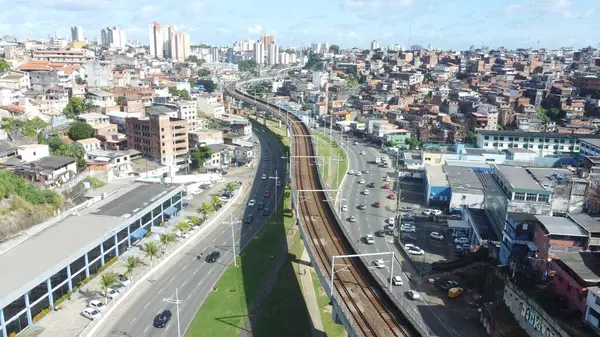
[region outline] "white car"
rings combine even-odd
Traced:
[[[429,209],[427,209],[423,211],[422,214],[425,215],[431,215],[433,214],[433,210]]]
[[[267,176],[266,178],[266,174],[263,174],[261,178],[262,180],[266,180]]]
[[[280,180],[277,180],[276,182],[276,186],[279,187],[281,186],[281,184]]]
[[[107,307],[105,304],[98,300],[93,300],[89,303],[88,307],[100,311],[100,312],[105,310]]]
[[[365,174],[369,174],[370,171],[367,169],[366,169],[362,172]]]
[[[356,176],[362,176],[362,173],[359,171],[357,171],[356,174]]]
[[[391,180],[390,176],[386,176],[385,180],[386,182],[390,182]]]
[[[372,244],[374,243],[374,239],[373,235],[369,234],[368,233],[365,237],[365,240],[367,244]]]
[[[388,224],[387,227],[388,230],[392,231],[396,228],[395,227],[394,223],[390,223],[392,224]]]
[[[230,199],[224,196],[220,196],[219,199],[224,202],[230,201],[228,200]]]
[[[458,237],[454,239],[454,243],[456,244],[460,244],[465,245],[463,244],[468,244],[470,243],[468,238],[464,237]]]
[[[99,310],[92,308],[86,308],[81,312],[82,316],[83,316],[91,320],[93,320],[99,317],[100,317],[101,314]]]
[[[354,175],[355,174],[353,170],[349,170],[348,173],[350,175]]]
[[[369,190],[365,189],[363,192],[364,195],[369,195]]]
[[[414,225],[407,224],[403,224],[402,226],[401,224],[400,231],[403,232],[412,233],[416,232],[416,229]]]
[[[431,232],[430,234],[430,238],[437,240],[443,240],[444,238],[444,237],[441,233],[437,232]]]
[[[373,263],[375,267],[380,269],[385,268],[385,264],[383,260],[381,259],[376,259],[378,260],[374,260]]]
[[[119,291],[111,288],[108,288],[107,292],[103,294],[105,295],[104,296],[112,300],[119,296]]]
[[[413,208],[408,206],[403,206],[399,209],[402,211],[404,211],[409,212],[413,210]]]
[[[418,300],[420,299],[420,295],[417,291],[413,290],[408,290],[406,293],[407,297],[413,300]]]
[[[364,184],[365,182],[365,180],[364,179],[360,179],[359,182],[359,184]]]
[[[347,205],[342,205],[341,210],[345,212],[346,210],[347,212]]]
[[[127,286],[131,285],[132,281],[126,276],[122,274],[119,274],[117,275],[118,281],[123,287],[127,287]]]
[[[418,247],[414,245],[410,244],[406,244],[405,247],[405,248],[410,254],[415,255],[424,255],[424,251]]]
[[[395,224],[395,220],[394,217],[389,217],[387,222],[389,223],[387,224],[393,225]]]
[[[431,213],[436,216],[442,215],[444,213],[440,210],[431,210]]]
[[[401,276],[393,276],[391,280],[392,281],[392,285],[397,286],[402,286],[403,284],[403,282]]]
[[[361,155],[365,155],[366,154],[365,151],[361,151],[360,154]]]
[[[248,204],[249,207],[251,207],[255,206],[256,201],[255,199],[251,199]]]
[[[356,217],[354,216],[350,216],[349,221],[352,222],[356,222]]]

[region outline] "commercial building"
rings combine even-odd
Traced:
[[[461,210],[465,208],[472,208],[479,209],[483,208],[483,204],[485,199],[483,191],[483,186],[479,178],[472,168],[459,166],[453,166],[445,165],[443,169],[451,191],[451,196],[449,200],[449,210]]]
[[[71,29],[72,41],[85,41],[83,34],[83,30],[81,26],[72,26]]]
[[[84,50],[32,50],[32,61],[45,61],[53,63],[63,63],[69,65],[82,65],[86,64],[88,60],[94,58],[88,56]]]
[[[86,195],[91,205],[75,214],[70,214],[52,226],[36,234],[29,237],[19,244],[0,255],[0,270],[4,271],[0,280],[0,329],[2,337],[12,336],[33,325],[39,318],[38,314],[48,307],[53,308],[58,300],[65,300],[68,295],[79,288],[82,283],[95,276],[100,267],[124,254],[132,245],[149,231],[151,226],[156,226],[181,210],[181,204],[183,187],[179,185],[135,182],[115,190],[115,186],[107,185]]]
[[[425,185],[425,197],[426,205],[437,204],[442,204],[446,203],[450,201],[451,195],[451,189],[445,174],[441,166],[431,165],[425,165],[425,177],[424,181]]]
[[[127,39],[126,41],[126,36],[124,31],[115,26],[116,27],[108,27],[101,30],[101,41],[102,45],[114,48],[122,49],[126,47]]]
[[[489,131],[485,130],[478,133],[476,143],[478,148],[486,149],[505,150],[511,148],[518,148],[529,149],[536,152],[541,157],[563,154],[580,153],[580,143],[581,135],[573,134],[547,133],[512,131]],[[587,136],[584,138],[595,138]]]
[[[149,117],[141,118],[127,118],[126,124],[128,148],[140,151],[144,156],[153,161],[166,166],[174,166],[178,168],[187,168],[189,159],[188,154],[189,147],[188,142],[188,128],[187,121],[169,116],[174,111],[166,107],[158,106],[155,106],[146,108],[146,113]]]

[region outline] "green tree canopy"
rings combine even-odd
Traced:
[[[199,148],[191,151],[191,159],[192,163],[195,167],[199,167],[203,166],[206,160],[210,158],[211,158],[212,152],[210,148],[206,147],[201,147]]]
[[[68,135],[71,140],[76,141],[82,139],[92,138],[94,130],[93,130],[92,126],[85,122],[76,122],[71,125],[71,126],[68,131]]]
[[[243,60],[239,61],[233,62],[238,65],[238,70],[242,72],[246,72],[254,69],[258,66],[257,62],[254,60]]]
[[[88,102],[84,99],[79,97],[71,97],[67,105],[63,111],[67,117],[73,119],[78,115],[90,110],[93,106]]]
[[[14,139],[17,133],[21,133],[23,135],[28,137],[32,137],[36,136],[39,132],[46,128],[49,124],[38,117],[32,119],[26,120],[22,120],[6,117],[5,117],[0,120],[0,129],[4,130]]]
[[[3,58],[0,58],[0,73],[6,72],[6,71],[10,70],[10,66],[7,61]]]
[[[196,82],[197,84],[203,86],[206,90],[208,92],[212,92],[216,90],[217,86],[212,80],[209,80],[201,79]]]
[[[413,150],[421,146],[421,142],[414,136],[411,136],[411,137],[405,140],[406,145],[408,145],[410,150]]]
[[[329,47],[329,52],[331,52],[335,54],[339,54],[340,50],[340,47],[339,46],[334,44]]]
[[[477,134],[471,131],[468,131],[465,136],[464,141],[467,143],[475,143],[475,142],[477,138]]]
[[[169,87],[169,92],[172,96],[179,97],[185,100],[190,100],[191,98],[190,93],[186,90],[185,89],[179,90],[173,87]]]
[[[78,168],[81,169],[86,166],[85,155],[85,149],[78,143],[74,142],[70,144],[66,143],[63,139],[55,136],[46,138],[41,136],[39,139],[42,143],[48,144],[52,155],[72,157],[76,159]]]
[[[322,60],[323,55],[321,54],[313,53],[311,54],[310,54],[307,62],[304,68],[309,70],[318,71],[323,69],[324,63]]]
[[[201,78],[208,76],[211,74],[209,70],[205,69],[200,69],[197,73],[198,77]]]
[[[196,56],[194,55],[192,55],[188,57],[186,61],[195,63],[199,66],[206,62],[205,61],[204,59],[200,59]]]

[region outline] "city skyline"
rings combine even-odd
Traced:
[[[592,0],[535,0],[496,4],[459,0],[450,4],[442,1],[394,0],[340,0],[327,2],[308,0],[302,3],[288,3],[281,5],[271,0],[260,0],[250,3],[237,1],[220,3],[196,1],[186,5],[185,10],[157,2],[121,3],[110,1],[99,3],[87,0],[78,1],[68,0],[34,2],[20,0],[12,12],[3,15],[0,34],[25,39],[31,33],[32,38],[44,38],[55,33],[68,37],[72,26],[81,25],[88,39],[98,37],[101,29],[108,26],[118,26],[126,32],[129,39],[148,45],[148,25],[154,21],[171,23],[189,34],[193,45],[205,40],[211,45],[230,45],[235,41],[251,38],[257,39],[264,34],[276,35],[279,45],[308,45],[313,42],[326,42],[344,47],[369,48],[371,40],[377,40],[382,48],[392,43],[407,46],[417,44],[444,49],[467,49],[471,45],[503,46],[510,48],[537,46],[551,48],[566,46],[581,47],[590,45],[597,47],[598,41],[583,32],[592,31],[600,27],[599,23],[594,22],[595,4]]]

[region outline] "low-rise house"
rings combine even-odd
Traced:
[[[251,161],[254,157],[254,149],[251,147],[247,147],[239,146],[234,149],[234,154],[236,161],[238,165],[243,164],[245,164]]]
[[[104,150],[94,150],[86,153],[86,160],[91,171],[102,172],[106,174],[107,181],[111,181],[113,178],[120,177],[127,177],[132,171],[132,166],[131,157],[137,155],[139,152],[135,150],[120,151]]]
[[[116,104],[115,101],[114,96],[112,93],[97,89],[93,89],[88,91],[86,97],[92,104],[96,106],[103,107],[113,106]]]
[[[75,141],[78,143],[84,148],[86,152],[94,151],[97,150],[101,150],[102,146],[101,147],[102,142],[96,138],[88,138],[86,139],[82,139]]]
[[[17,156],[25,162],[32,162],[50,155],[49,148],[48,144],[28,144],[26,145],[22,145],[17,147]]]
[[[81,121],[93,126],[93,125],[97,125],[110,123],[110,117],[106,115],[98,113],[87,113],[85,114],[81,114],[77,116],[77,120]]]
[[[24,178],[31,183],[39,187],[52,188],[50,187],[58,188],[64,183],[76,176],[77,172],[76,158],[60,156],[47,156],[34,161],[21,164],[13,168],[14,173]]]
[[[189,133],[190,143],[190,148],[196,148],[208,145],[220,144],[224,144],[223,136],[223,132],[220,130],[197,130]]]

